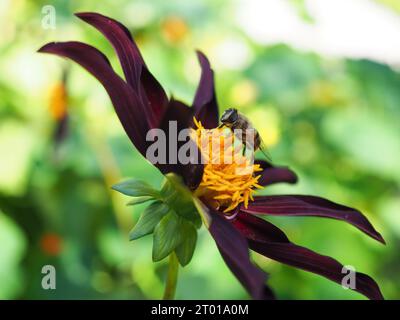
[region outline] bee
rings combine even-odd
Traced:
[[[230,129],[235,135],[239,134],[241,135],[236,137],[241,140],[244,147],[243,154],[245,154],[247,148],[253,143],[253,149],[255,153],[259,149],[270,161],[270,156],[266,152],[265,148],[259,133],[252,125],[251,123],[245,116],[238,112],[238,110],[234,108],[230,108],[225,110],[220,119],[221,124],[218,128],[226,127]],[[246,136],[246,130],[253,130],[254,134],[254,141],[247,141]],[[236,131],[235,133],[235,129],[241,129],[241,131]]]

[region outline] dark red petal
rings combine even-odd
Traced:
[[[246,289],[254,299],[269,299],[273,298],[272,292],[265,284],[268,275],[252,264],[249,257],[248,244],[245,238],[233,227],[231,223],[217,213],[210,210],[210,214],[212,218],[209,230],[214,239],[221,254],[224,260],[232,272]]]
[[[190,123],[191,123],[193,115],[193,110],[183,103],[177,100],[171,99],[163,116],[160,127],[166,135],[166,141],[167,143],[165,151],[167,151],[166,158],[168,163],[164,165],[157,165],[164,174],[171,172],[178,174],[183,177],[185,184],[192,190],[196,189],[200,182],[202,177],[204,166],[201,162],[201,154],[194,141],[190,140],[182,141],[178,141],[177,136],[181,130],[188,129]],[[178,153],[180,148],[187,142],[194,144],[194,148],[192,148],[197,150],[197,161],[196,159],[196,155],[190,154],[194,157],[189,164],[182,164],[179,160]],[[176,122],[176,126],[177,132],[171,127],[170,131],[170,122]],[[172,143],[176,144],[176,148],[171,144]]]
[[[261,176],[259,180],[259,184],[263,186],[271,185],[271,184],[284,182],[293,184],[296,183],[298,179],[296,174],[291,170],[287,167],[279,166],[275,166],[270,162],[263,160],[256,159],[253,164],[259,164],[264,170],[260,172]]]
[[[249,203],[248,208],[241,207],[241,210],[248,213],[284,216],[312,216],[325,217],[344,221],[354,226],[378,241],[385,243],[384,239],[375,229],[365,216],[362,213],[355,209],[341,205],[320,197],[300,195],[276,195],[272,196],[263,196],[255,197],[254,201]]]
[[[128,29],[122,24],[115,20],[97,13],[77,13],[76,16],[93,26],[103,34],[110,42],[113,46],[118,56],[128,84],[138,92],[143,102],[146,107],[143,111],[150,120],[152,127],[155,127],[166,107],[168,100],[163,88],[147,69],[139,50]],[[148,103],[150,107],[150,111],[147,107]]]
[[[259,164],[261,168],[265,169],[269,168],[273,168],[274,166],[271,162],[266,160],[260,159],[255,159],[254,164]]]
[[[180,173],[183,178],[185,184],[189,189],[193,191],[197,189],[197,188],[201,182],[204,170],[204,166],[202,163],[198,163],[194,161],[186,165],[183,165],[180,171]],[[189,142],[195,145],[197,144],[192,140]],[[199,159],[201,156],[200,151],[198,151]]]
[[[152,124],[154,128],[158,126],[167,107],[168,103],[168,98],[163,88],[156,79],[145,66],[144,68],[143,66],[140,80],[144,91],[148,101],[148,105],[150,106],[153,120]]]
[[[288,168],[286,167],[271,167],[273,168],[268,168],[259,173],[261,176],[258,181],[259,184],[263,186],[272,185],[270,184],[286,182],[293,184],[297,182],[298,179],[296,174]]]
[[[140,77],[141,71],[144,61],[137,46],[133,41],[128,29],[116,20],[110,18],[97,13],[85,12],[77,13],[75,15],[98,30],[110,41],[117,53],[119,58],[127,81],[132,87],[137,89],[139,85],[138,81]]]
[[[219,122],[219,117],[218,106],[216,98],[214,83],[214,75],[209,62],[206,56],[201,52],[197,50],[197,54],[201,67],[202,71],[201,76],[197,90],[194,98],[193,105],[194,110],[196,119],[202,122],[202,124],[205,128],[210,129],[217,127]]]
[[[264,220],[245,213],[239,213],[237,217],[232,223],[248,240],[249,245],[251,249],[267,257],[285,264],[311,272],[325,277],[337,283],[342,284],[342,280],[348,273],[343,269],[343,265],[336,260],[328,256],[321,255],[303,247],[291,243],[283,232],[275,226]],[[359,292],[371,299],[379,300],[384,299],[376,282],[370,276],[357,272],[355,275],[355,291]]]
[[[263,242],[289,242],[288,238],[283,231],[271,223],[267,221],[247,213],[239,212],[235,219],[232,220],[233,225],[247,238]]]
[[[42,47],[39,52],[49,53],[68,58],[78,63],[101,82],[110,97],[116,112],[128,136],[139,151],[144,155],[146,151],[146,143],[145,139],[149,126],[147,122],[143,117],[141,102],[132,88],[114,72],[108,60],[100,51],[93,47],[83,43],[70,41],[72,42],[67,42],[49,43]]]

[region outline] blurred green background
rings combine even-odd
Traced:
[[[342,222],[313,218],[271,218],[295,242],[327,255],[370,275],[379,283],[386,298],[400,299],[400,168],[400,76],[395,63],[386,64],[370,59],[320,53],[316,50],[305,50],[279,40],[266,43],[255,37],[244,26],[255,21],[251,14],[239,23],[238,14],[247,6],[246,1],[233,0],[211,1],[158,0],[72,1],[63,0],[41,1],[2,0],[0,4],[0,174],[0,299],[81,299],[157,299],[161,297],[167,265],[165,261],[154,264],[151,260],[151,236],[129,243],[128,233],[143,208],[125,206],[127,199],[109,189],[112,184],[126,177],[138,177],[158,187],[163,177],[134,150],[115,115],[108,97],[98,82],[78,66],[55,57],[36,53],[37,48],[50,41],[80,40],[94,45],[107,55],[117,70],[121,70],[112,48],[98,32],[72,15],[76,11],[95,11],[111,16],[128,26],[135,37],[149,67],[170,94],[190,104],[200,75],[194,50],[198,48],[208,55],[216,72],[217,92],[221,109],[237,107],[252,120],[264,139],[274,162],[290,166],[298,173],[300,180],[296,186],[280,185],[267,188],[264,193],[296,193],[317,195],[360,209],[383,235],[387,242],[386,247],[376,243],[354,228]],[[249,297],[226,267],[207,231],[202,227],[192,264],[180,270],[177,299],[245,299]],[[318,276],[284,266],[254,254],[254,258],[271,276],[270,283],[280,299],[362,299],[362,296]],[[61,78],[64,67],[69,69],[66,86],[68,95],[68,133],[59,144],[53,138],[58,123],[52,115],[50,97]],[[293,25],[291,18],[318,31],[319,26],[305,1],[287,1],[291,14],[282,24]],[[55,265],[57,272],[57,290],[41,289],[41,269],[46,264]],[[50,4],[56,9],[56,29],[42,28],[42,7]],[[375,5],[400,21],[399,1],[374,1]],[[266,19],[258,30],[281,31]],[[358,12],[346,12],[353,16],[356,25]]]

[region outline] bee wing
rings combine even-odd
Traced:
[[[272,159],[270,155],[264,142],[260,136],[260,144],[259,149],[264,155],[269,162],[272,162]]]
[[[250,144],[252,148],[254,155],[257,150],[261,151],[269,162],[272,162],[272,159],[270,155],[264,142],[259,134],[258,135],[259,142],[260,142],[258,147],[256,147],[254,143]],[[244,146],[244,153],[248,145],[247,142],[248,141],[245,141]]]

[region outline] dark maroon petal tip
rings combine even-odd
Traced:
[[[44,53],[49,53],[73,60],[84,68],[96,78],[105,88],[114,106],[116,112],[127,134],[133,143],[144,156],[146,152],[146,134],[149,128],[147,121],[143,121],[142,105],[137,95],[129,85],[114,72],[106,56],[94,47],[80,42],[71,41],[69,42],[58,42],[48,43],[37,51]]]
[[[119,58],[126,79],[129,85],[136,91],[144,106],[143,111],[153,128],[159,121],[167,105],[168,101],[166,94],[162,87],[146,67],[143,59],[138,47],[134,41],[128,29],[119,22],[113,19],[97,13],[83,12],[75,15],[92,26],[102,33],[110,42],[114,48]]]
[[[127,81],[132,87],[138,89],[139,87],[139,80],[142,66],[144,65],[144,61],[137,46],[133,41],[128,29],[124,25],[113,19],[97,13],[87,12],[83,12],[81,13],[76,13],[75,15],[98,30],[110,41],[118,55]]]
[[[278,228],[272,224],[264,220],[247,213],[239,213],[236,219],[232,222],[238,231],[247,238],[251,249],[269,258],[294,267],[323,276],[341,285],[343,280],[349,270],[345,269],[343,265],[336,260],[328,256],[321,255],[303,247],[291,243],[285,234]],[[382,301],[383,297],[378,285],[372,278],[362,273],[355,272],[355,288],[350,288],[364,295],[370,299]]]
[[[259,185],[266,186],[277,183],[284,183],[282,182],[293,184],[297,183],[298,179],[296,174],[293,171],[286,167],[271,167],[273,168],[268,168],[263,170],[260,174],[261,176],[258,181]]]
[[[249,244],[251,249],[263,255],[279,262],[323,276],[341,285],[343,280],[348,273],[347,269],[340,263],[331,257],[318,254],[306,248],[295,245],[291,243],[263,243],[249,240]],[[355,275],[355,285],[354,290],[373,300],[382,300],[384,299],[377,283],[370,277],[362,273],[356,272]]]
[[[263,170],[260,174],[261,176],[258,181],[260,185],[265,186],[277,183],[290,183],[292,184],[297,183],[298,179],[297,174],[287,167],[281,166],[274,166],[271,162],[264,160],[256,159],[253,164],[259,164]]]
[[[361,212],[355,209],[338,204],[326,199],[314,196],[298,195],[275,195],[271,196],[263,196],[255,197],[254,202],[249,203],[247,208],[241,207],[242,211],[247,213],[283,216],[313,216],[330,218],[347,222],[360,230],[374,239],[384,244],[386,243],[381,235]]]
[[[193,106],[196,119],[202,122],[203,126],[208,129],[211,129],[217,127],[219,122],[219,117],[218,106],[216,98],[214,83],[214,74],[209,62],[206,56],[200,51],[196,51],[199,62],[202,70],[200,79],[199,83],[192,106]]]
[[[210,210],[210,214],[212,219],[209,230],[214,239],[223,258],[229,268],[254,299],[273,299],[274,297],[270,288],[265,285],[267,278],[267,274],[251,263],[249,255],[248,244],[245,238],[235,229],[231,223],[214,211]]]
[[[259,164],[262,169],[265,169],[274,167],[274,165],[269,161],[262,159],[255,159],[254,164]]]

